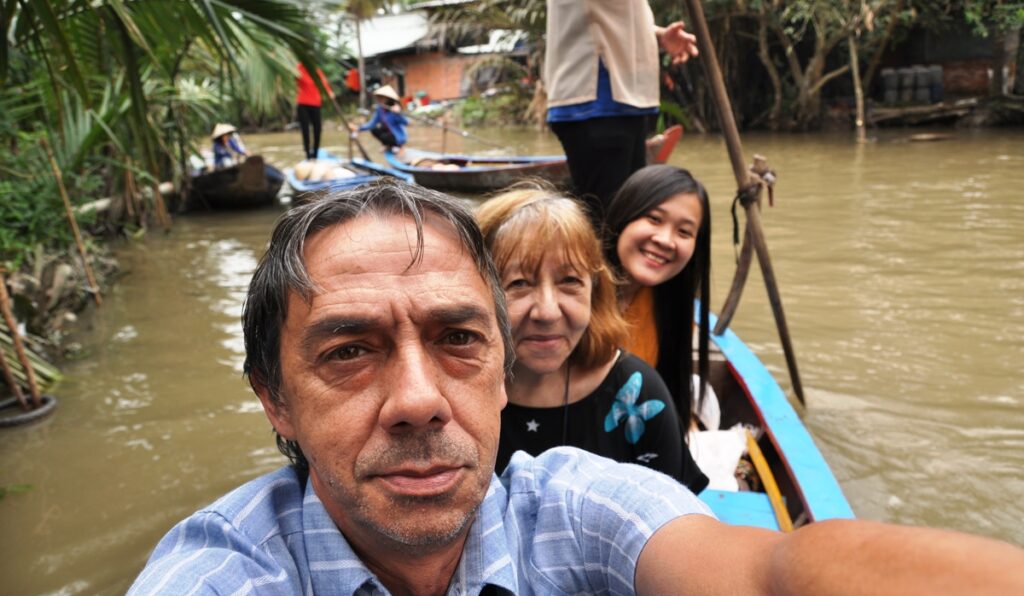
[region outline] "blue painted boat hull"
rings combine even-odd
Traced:
[[[323,148],[318,151],[318,161],[324,161],[333,162],[359,174],[352,177],[316,181],[300,180],[295,175],[294,168],[290,168],[285,171],[285,176],[294,193],[293,201],[299,203],[313,199],[319,194],[356,187],[377,180],[383,176],[390,176],[412,184],[414,181],[413,177],[407,174],[386,166],[358,158],[347,160],[338,157]]]
[[[723,428],[741,422],[762,428],[764,432],[758,443],[769,463],[795,526],[827,519],[852,519],[854,514],[830,468],[779,385],[752,351],[729,329],[720,336],[711,335],[711,339],[721,352],[711,363],[710,380],[721,402]],[[723,522],[732,524],[757,526],[778,530],[779,526],[767,496],[760,492],[734,492],[706,490],[700,496]],[[711,327],[715,325],[716,317],[712,314]]]

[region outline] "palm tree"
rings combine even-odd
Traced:
[[[360,86],[359,97],[359,108],[367,109],[367,103],[365,65],[365,60],[362,47],[361,28],[362,21],[373,17],[379,10],[390,7],[393,3],[383,0],[348,0],[346,10],[353,20],[355,25],[355,33],[357,53],[357,65]]]
[[[535,82],[532,100],[526,110],[525,119],[543,124],[546,108],[546,94],[540,77],[543,67],[547,13],[546,0],[481,0],[472,3],[456,4],[436,10],[433,19],[449,28],[454,36],[484,36],[493,30],[504,30],[512,34],[523,31],[531,43],[531,52],[527,59],[527,73]]]
[[[175,161],[181,163],[190,138],[209,123],[208,114],[191,113],[194,108],[208,109],[219,97],[244,98],[258,110],[266,110],[293,75],[294,58],[315,65],[305,6],[294,0],[223,0],[141,1],[128,3],[121,0],[0,0],[0,19],[5,39],[0,47],[0,87],[6,95],[31,87],[35,93],[20,96],[21,107],[35,116],[21,124],[26,129],[41,122],[57,148],[63,167],[75,167],[88,152],[114,152],[126,170],[133,163],[144,164],[140,173],[154,185],[166,175]],[[69,119],[84,123],[92,132],[81,135],[75,148],[67,147]],[[204,81],[217,80],[218,84],[198,95],[183,94],[182,81],[188,90],[204,89]],[[153,193],[153,208],[159,222],[163,217],[161,195]]]

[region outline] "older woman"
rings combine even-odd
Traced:
[[[671,475],[697,492],[708,482],[685,449],[673,401],[660,377],[650,366],[619,348],[626,339],[627,329],[618,311],[614,278],[603,257],[601,244],[580,204],[544,189],[516,189],[487,201],[478,211],[478,220],[499,269],[508,304],[516,355],[512,377],[506,382],[509,404],[503,412],[497,469],[503,469],[516,449],[535,454],[563,444],[578,447],[619,461],[639,463]]]

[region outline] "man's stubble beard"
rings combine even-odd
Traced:
[[[351,520],[370,532],[385,537],[400,547],[400,551],[413,554],[450,544],[464,534],[472,522],[490,484],[490,474],[481,475],[481,464],[476,447],[471,443],[457,442],[442,429],[399,438],[362,455],[356,462],[354,469],[356,481],[361,482],[378,471],[394,469],[405,463],[439,461],[465,464],[465,479],[450,492],[432,496],[387,496],[387,506],[382,507],[370,502],[368,495],[358,490],[349,493],[333,475],[327,476],[328,483],[347,511]],[[471,495],[466,495],[466,483],[476,483]],[[472,504],[459,502],[460,496],[463,500],[471,498]]]

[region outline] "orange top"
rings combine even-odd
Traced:
[[[300,63],[298,67],[299,74],[297,78],[298,91],[296,100],[296,104],[319,107],[322,105],[321,94],[313,79],[304,66]],[[319,69],[316,70],[324,87],[329,91],[333,92],[323,72]]]
[[[359,93],[360,89],[360,78],[358,69],[348,69],[345,80],[346,85],[351,91]]]
[[[654,311],[653,289],[649,287],[641,287],[623,314],[626,322],[630,325],[631,331],[625,346],[626,350],[637,356],[651,366],[656,367],[659,353],[657,332]]]

